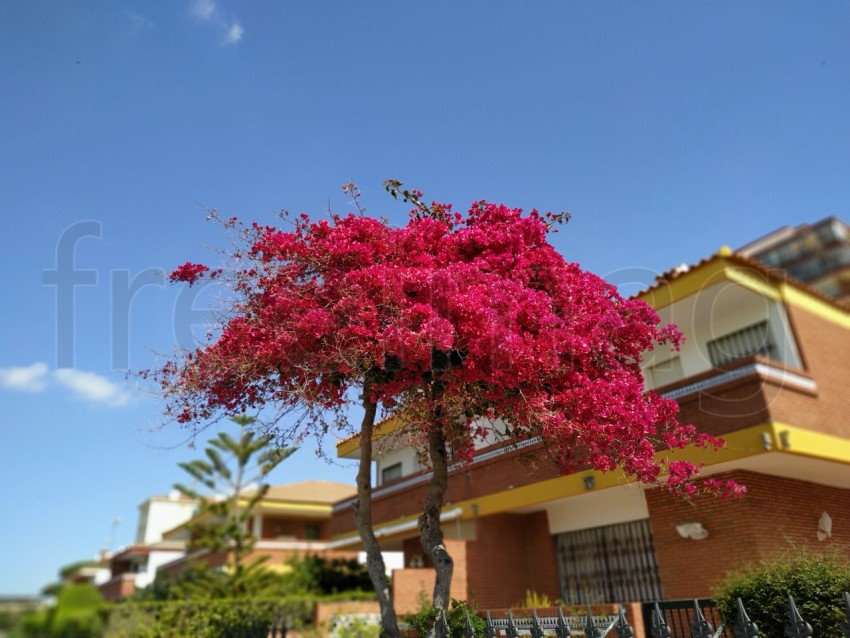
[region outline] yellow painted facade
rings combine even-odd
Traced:
[[[657,459],[687,460],[706,467],[752,457],[770,452],[802,456],[850,465],[850,440],[812,431],[785,423],[765,423],[728,434],[724,438],[726,445],[718,451],[690,446],[680,450],[665,450],[657,455]],[[596,491],[634,483],[633,479],[620,472],[584,471],[527,485],[448,505],[444,509],[462,509],[461,520],[469,520],[481,516],[517,511],[562,499],[587,493],[584,483],[585,477],[593,476]],[[375,526],[376,533],[383,528],[400,527],[417,520],[418,513]],[[333,538],[335,543],[355,545],[360,542],[356,532]],[[790,445],[787,449],[782,446],[783,432]],[[765,448],[765,435],[770,442],[770,449]]]

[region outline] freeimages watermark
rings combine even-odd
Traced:
[[[688,273],[687,268],[661,273],[642,267],[628,267],[610,272],[603,278],[625,295],[633,295],[651,288],[662,317],[668,314],[664,308],[675,305],[676,314],[667,319],[679,324],[690,341],[681,354],[690,360],[678,362],[678,353],[665,353],[666,359],[648,359],[647,371],[659,364],[655,372],[681,375],[685,378],[717,367],[709,351],[711,342],[719,348],[739,347],[743,339],[722,341],[735,326],[738,316],[751,315],[764,323],[764,331],[748,333],[747,346],[760,355],[770,346],[775,350],[773,357],[793,367],[798,358],[791,328],[781,305],[756,291],[771,288],[776,276],[761,269],[739,267],[734,281],[718,273],[703,280],[689,301],[678,299],[672,291],[672,282]],[[55,338],[56,368],[74,368],[77,343],[77,323],[80,318],[78,299],[79,288],[103,285],[99,270],[77,268],[77,249],[87,241],[103,239],[103,223],[96,220],[82,220],[69,225],[56,240],[55,268],[43,270],[43,284],[55,288],[56,311]],[[163,289],[167,283],[165,269],[151,266],[134,274],[127,269],[110,269],[108,279],[110,301],[107,309],[110,329],[110,364],[113,370],[126,370],[130,368],[132,334],[131,323],[135,303],[143,291],[151,287]],[[175,345],[186,352],[198,347],[197,328],[209,326],[210,308],[197,303],[220,280],[206,279],[193,286],[181,286],[171,305],[170,320]],[[726,397],[713,392],[709,394],[699,393],[701,411],[710,414],[764,410],[761,387],[758,383],[748,393]],[[511,353],[504,343],[491,343],[493,368],[510,372],[512,365]],[[457,353],[458,361],[451,360],[453,351],[437,351],[438,369],[462,363],[463,352]],[[389,301],[394,298],[395,290],[384,293]],[[429,304],[434,291],[430,292],[422,301]],[[675,365],[687,364],[680,370]]]
[[[99,270],[77,268],[78,245],[86,239],[102,240],[103,236],[103,223],[96,220],[84,220],[73,223],[62,232],[56,242],[55,268],[43,270],[43,285],[55,287],[55,351],[57,368],[74,368],[78,341],[77,323],[80,318],[79,288],[102,285]],[[110,301],[107,309],[110,331],[110,365],[113,370],[128,370],[131,363],[131,322],[134,303],[142,291],[152,286],[162,289],[167,285],[166,271],[160,267],[149,267],[133,275],[128,269],[111,269],[108,278]],[[196,307],[196,302],[207,287],[215,282],[205,281],[199,285],[181,287],[171,309],[171,325],[176,347],[187,351],[197,346],[194,329],[206,325],[210,310]]]

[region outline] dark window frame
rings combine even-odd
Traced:
[[[402,465],[401,461],[396,463],[382,468],[381,473],[381,484],[383,484],[402,477]]]

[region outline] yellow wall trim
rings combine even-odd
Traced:
[[[850,439],[819,432],[780,422],[775,422],[772,426],[774,449],[785,453],[832,461],[846,464],[850,464]],[[788,447],[782,447],[787,440]]]
[[[282,502],[261,502],[256,507],[255,512],[260,513],[272,511],[299,514],[313,514],[326,516],[330,516],[332,509],[332,504],[315,504]],[[240,501],[241,506],[247,505],[247,501]]]
[[[671,280],[656,284],[649,289],[638,294],[637,298],[644,301],[657,310],[697,293],[715,284],[728,280],[729,268],[726,258],[715,257],[708,261],[693,267],[687,272],[676,277]]]
[[[822,299],[806,293],[795,286],[784,282],[781,286],[782,295],[788,304],[792,305],[846,329],[850,329],[850,313],[837,307]]]
[[[839,462],[850,466],[850,439],[842,438],[783,423],[764,423],[724,435],[726,446],[718,451],[690,446],[682,450],[665,450],[657,455],[656,459],[687,460],[706,467],[772,452],[786,453]],[[462,508],[461,520],[468,520],[476,517],[515,511],[582,494],[589,493],[584,484],[585,477],[592,476],[595,483],[594,491],[636,482],[621,471],[603,472],[589,470],[542,481],[468,500],[445,505],[445,509]],[[400,525],[417,519],[418,513],[378,525],[375,529]],[[334,538],[335,543],[360,543],[356,533],[348,533]],[[790,447],[783,447],[783,441],[788,441]],[[770,450],[764,445],[769,442]]]

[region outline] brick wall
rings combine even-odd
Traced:
[[[404,540],[403,547],[405,568],[393,570],[393,600],[398,613],[414,613],[420,609],[424,593],[425,598],[429,603],[432,599],[435,579],[435,573],[432,562],[422,549],[418,537]],[[450,597],[462,600],[467,599],[468,585],[467,579],[468,563],[468,548],[470,544],[465,540],[444,539],[444,544],[453,560],[454,566],[450,592]],[[421,561],[421,567],[410,567],[413,556]]]
[[[115,576],[98,588],[104,600],[111,601],[120,601],[125,599],[135,592],[135,574],[124,574]]]
[[[330,532],[330,525],[328,520],[309,520],[295,519],[283,516],[264,516],[262,523],[261,538],[266,539],[273,539],[281,537],[293,537],[299,539],[307,539],[307,526],[315,526],[319,532],[318,539],[328,539]]]
[[[458,502],[540,481],[558,477],[560,473],[548,454],[544,453],[542,443],[522,450],[473,464],[467,468],[453,472],[450,476],[444,502],[449,503]],[[378,494],[373,496],[372,507],[373,524],[378,524],[421,512],[427,492],[427,481],[384,495]],[[333,514],[332,525],[332,535],[350,532],[356,529],[352,507]]]
[[[825,406],[818,393],[785,384],[780,379],[764,378],[755,371],[748,375],[698,392],[694,392],[678,399],[680,410],[678,417],[680,422],[696,424],[700,431],[722,436],[731,432],[776,420],[804,426],[817,430],[823,430],[821,423]],[[775,370],[786,370],[804,378],[813,378],[820,389],[822,380],[809,375],[807,371],[788,367],[760,356],[752,356],[731,363],[721,370],[733,370],[755,363],[765,363]],[[712,370],[664,387],[662,393],[715,377],[723,372]],[[823,380],[829,386],[833,381],[831,377]],[[850,409],[850,404],[843,403],[844,409]],[[843,379],[849,377],[845,371]]]
[[[739,569],[745,565],[785,553],[798,553],[804,549],[819,550],[837,547],[850,554],[850,490],[835,488],[797,480],[738,470],[718,478],[732,478],[746,485],[749,493],[741,500],[725,500],[714,497],[698,497],[689,501],[657,489],[646,492],[664,598],[668,599],[706,597],[728,572]],[[681,538],[675,528],[677,524],[700,521],[709,533],[709,537],[699,541]],[[824,510],[833,518],[833,537],[819,542],[816,535],[819,518]]]
[[[392,577],[393,602],[396,613],[400,616],[406,614],[416,613],[420,608],[423,600],[431,601],[435,579],[435,572],[433,568],[425,567],[423,568],[409,568],[393,570]],[[455,592],[451,592],[454,597]]]
[[[454,572],[451,591],[452,597],[464,600],[473,600],[483,609],[508,607],[522,602],[528,590],[547,595],[552,601],[561,598],[553,536],[549,532],[546,512],[528,514],[505,514],[483,517],[476,520],[475,541],[444,540],[445,544],[454,561]],[[410,565],[413,557],[424,557],[423,569],[394,570],[393,577],[394,599],[397,609],[418,609],[422,590],[430,598],[433,588],[433,572],[430,561],[424,556],[418,538],[404,540],[405,565]]]
[[[505,514],[483,517],[476,522],[476,541],[469,543],[467,548],[469,577],[468,587],[476,602],[483,608],[498,608],[509,607],[523,601],[528,590],[549,596],[553,601],[561,597],[557,569],[554,541],[548,530],[547,516],[544,511],[530,514]]]
[[[772,416],[777,420],[843,437],[850,438],[850,393],[846,390],[850,384],[850,369],[847,364],[850,359],[850,331],[796,307],[789,306],[788,311],[807,370],[817,383],[817,401],[799,400],[770,407]]]
[[[680,410],[678,417],[680,422],[696,424],[700,432],[705,432],[715,435],[721,435],[737,430],[764,423],[769,420],[768,408],[774,397],[766,395],[764,384],[761,378],[754,373],[748,376],[701,391],[692,393],[678,399]],[[665,391],[682,386],[687,386],[716,376],[720,372],[714,370],[690,377],[664,388]]]

